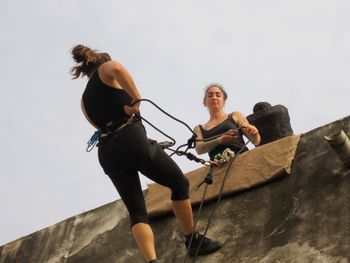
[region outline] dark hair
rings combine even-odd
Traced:
[[[73,48],[71,52],[73,60],[77,63],[77,65],[71,68],[71,75],[73,76],[73,80],[81,76],[79,75],[91,77],[92,74],[96,68],[105,62],[112,60],[108,53],[100,53],[86,46],[80,44],[73,47]]]
[[[203,90],[205,90],[204,94],[203,103],[205,106],[205,101],[207,93],[210,88],[215,87],[219,88],[221,92],[222,92],[224,97],[224,100],[225,102],[228,97],[227,93],[222,85],[217,83],[213,83],[209,85]]]

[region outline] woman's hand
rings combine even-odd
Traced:
[[[245,126],[242,129],[246,135],[253,137],[257,136],[258,135],[259,135],[258,129],[253,125],[249,124]]]
[[[233,129],[228,130],[225,134],[220,137],[220,144],[224,144],[232,141],[236,139],[237,139],[237,135]]]
[[[124,110],[127,115],[132,116],[134,114],[139,112],[140,102],[137,103],[132,106],[133,107],[126,105],[124,106]]]

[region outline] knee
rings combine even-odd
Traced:
[[[184,176],[182,176],[182,179],[180,184],[179,184],[174,188],[172,190],[171,200],[176,201],[184,200],[189,198],[189,180]]]

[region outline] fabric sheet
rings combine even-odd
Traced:
[[[224,186],[223,191],[224,196],[252,189],[283,177],[291,173],[291,167],[294,156],[301,135],[292,135],[281,139],[258,147],[243,153],[235,157],[230,167],[229,162],[213,170],[213,183],[208,186],[205,201],[206,202],[216,199],[219,195],[223,179],[227,170],[228,172]],[[148,184],[148,191],[145,198],[148,212],[151,217],[166,214],[172,212],[170,196],[170,190],[156,183]],[[204,183],[197,191],[196,188],[205,178],[209,171],[209,167],[205,166],[185,174],[190,182],[190,198],[193,205],[200,204],[205,187]]]

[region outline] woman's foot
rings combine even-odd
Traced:
[[[198,232],[196,231],[193,235],[192,241],[190,245],[190,243],[191,235],[187,236],[186,237],[185,245],[189,255],[191,256],[200,255],[205,255],[213,253],[218,250],[222,247],[222,243],[218,241],[207,238]],[[199,245],[199,243],[200,244],[200,248]],[[199,246],[199,250],[198,249]]]

